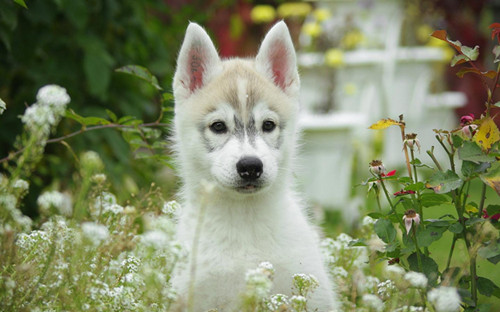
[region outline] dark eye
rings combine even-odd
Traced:
[[[262,130],[265,132],[269,132],[273,131],[276,127],[276,125],[273,121],[269,120],[264,121],[264,122],[262,126]]]
[[[222,134],[226,132],[227,130],[227,128],[224,122],[220,121],[219,121],[212,123],[210,126],[211,131],[212,131],[217,134]]]

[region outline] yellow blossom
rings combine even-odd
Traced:
[[[267,23],[273,21],[276,17],[276,13],[275,8],[269,5],[257,5],[252,8],[251,13],[251,18],[254,23]]]
[[[431,38],[435,38],[430,36],[430,35],[433,31],[433,28],[430,26],[426,24],[419,26],[416,31],[416,36],[419,42],[423,43],[427,43],[430,39]]]
[[[349,32],[342,38],[342,45],[347,49],[353,49],[355,48],[361,43],[365,40],[364,35],[358,30],[354,30]]]
[[[314,22],[308,22],[303,25],[302,30],[303,32],[311,37],[315,38],[319,36],[320,35],[322,31],[321,27],[318,23]]]
[[[331,16],[331,12],[327,9],[323,8],[319,8],[315,10],[314,9],[313,14],[314,16],[317,21],[320,22],[324,21],[330,18]]]
[[[290,3],[284,3],[279,6],[277,12],[278,10],[278,14],[281,18],[296,17],[304,17],[310,13],[312,9],[310,4],[306,3],[297,2],[294,2]]]
[[[345,94],[351,96],[356,94],[357,92],[357,86],[353,83],[346,83],[344,86],[344,90]]]
[[[329,66],[333,67],[337,67],[343,64],[344,62],[344,55],[343,51],[339,49],[333,48],[334,49],[329,49],[325,54],[325,63]]]

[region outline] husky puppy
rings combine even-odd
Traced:
[[[181,198],[183,211],[179,215],[178,239],[191,250],[189,263],[174,274],[173,283],[179,294],[184,308],[189,307],[194,311],[204,311],[215,308],[219,311],[238,311],[240,295],[245,289],[245,273],[265,261],[272,263],[275,270],[273,292],[292,296],[293,275],[297,273],[313,274],[321,285],[309,296],[308,311],[329,311],[336,306],[336,299],[320,253],[318,234],[306,217],[301,200],[293,190],[293,161],[296,151],[298,104],[300,83],[297,68],[295,51],[285,22],[278,22],[266,35],[255,59],[236,59],[221,60],[211,40],[203,28],[194,23],[189,24],[178,59],[173,85],[175,101],[174,138],[179,175],[183,183]]]

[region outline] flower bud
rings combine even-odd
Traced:
[[[417,150],[420,151],[420,143],[418,139],[416,138],[418,134],[412,133],[405,135],[404,146],[406,146],[410,148],[412,150],[414,150],[415,146],[419,149]]]
[[[410,209],[406,211],[404,216],[403,217],[404,222],[407,233],[408,235],[413,223],[414,222],[416,226],[417,225],[420,223],[420,217],[418,213],[416,213],[416,211],[412,209]]]
[[[369,165],[370,166],[369,168],[370,172],[376,175],[382,175],[384,174],[386,170],[381,160],[372,160]]]

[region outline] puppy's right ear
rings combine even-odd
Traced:
[[[210,38],[204,29],[195,23],[190,23],[186,31],[186,34],[177,61],[177,67],[173,83],[174,96],[179,99],[186,99],[196,91],[208,83],[221,69],[221,61],[215,48]]]

